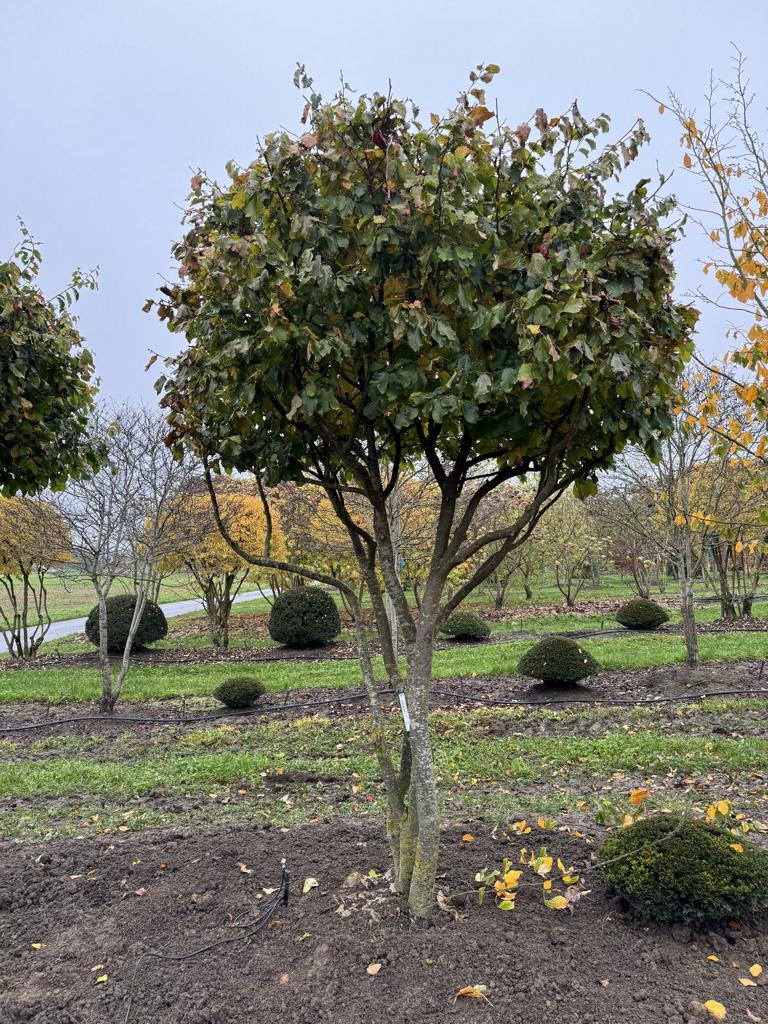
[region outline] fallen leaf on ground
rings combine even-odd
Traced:
[[[319,883],[317,879],[311,877],[307,877],[304,882],[302,889],[302,893],[306,894],[312,889],[319,886]]]
[[[738,979],[741,985],[745,987],[757,987],[757,983],[751,978],[742,977]]]
[[[481,999],[488,999],[485,995],[486,987],[485,985],[469,985],[463,987],[457,991],[453,998],[454,1005],[458,1000],[458,999],[463,997]]]
[[[99,976],[95,979],[95,984],[99,984],[104,983],[108,980],[108,975],[104,974]]]
[[[462,836],[462,841],[468,843],[474,842],[474,836],[471,834],[467,833],[463,835]]]
[[[752,977],[758,977],[762,974],[763,970],[762,966],[756,963],[749,968],[749,972]]]
[[[46,944],[42,943],[31,943],[31,948],[38,950],[44,948]]]
[[[372,963],[367,966],[366,971],[369,975],[374,976],[378,974],[381,969],[382,965],[381,963]]]
[[[702,1004],[709,1014],[718,1020],[724,1020],[727,1015],[727,1011],[724,1005],[718,1001],[713,999],[709,999]]]

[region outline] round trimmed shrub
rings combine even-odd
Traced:
[[[601,667],[591,654],[570,638],[554,636],[544,638],[528,650],[519,661],[518,668],[519,674],[541,680],[546,684],[565,685],[574,684],[583,679],[601,671]]]
[[[214,689],[213,696],[229,708],[245,708],[253,706],[266,691],[265,687],[257,678],[250,676],[237,676],[225,680]]]
[[[669,620],[669,615],[665,609],[655,602],[648,599],[638,597],[632,599],[621,606],[615,616],[617,621],[625,628],[639,630],[653,630]]]
[[[712,923],[750,911],[768,908],[768,853],[741,836],[737,837],[723,828],[700,820],[678,815],[656,815],[637,822],[610,835],[600,850],[598,864],[605,879],[634,910],[646,918],[661,921],[682,921],[694,924]]]
[[[458,611],[449,617],[440,629],[442,633],[451,637],[456,640],[466,640],[485,639],[490,636],[490,626],[478,616],[472,613],[464,611]]]
[[[123,654],[136,604],[136,596],[131,594],[122,594],[106,598],[108,650],[112,654]],[[153,602],[147,600],[134,639],[133,647],[138,649],[164,638],[167,634],[168,627],[166,618],[161,608]],[[93,645],[99,647],[99,609],[97,604],[90,612],[86,620],[84,633]]]
[[[296,647],[311,647],[324,645],[337,637],[341,630],[340,616],[335,603],[327,592],[317,587],[300,586],[278,596],[272,607],[268,626],[270,635],[276,641],[284,645]]]

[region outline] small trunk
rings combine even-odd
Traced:
[[[102,680],[102,693],[100,708],[103,713],[112,714],[116,703],[112,690],[112,671],[108,648],[108,638],[106,593],[99,591],[98,596],[99,620],[99,664]]]
[[[742,616],[748,618],[752,617],[753,601],[753,597],[744,597],[742,601]]]
[[[525,597],[527,601],[531,601],[533,598],[533,593],[527,581],[523,581],[523,586]]]
[[[681,565],[680,574],[680,595],[683,631],[686,648],[688,664],[692,667],[698,667],[700,663],[697,629],[695,618],[693,591],[693,582]]]

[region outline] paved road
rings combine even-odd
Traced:
[[[86,617],[58,621],[52,623],[46,635],[46,642],[64,637],[74,633],[83,633],[85,625]],[[166,603],[160,605],[167,618],[177,617],[192,612],[199,612],[202,608],[202,601],[198,599],[190,599]],[[234,599],[234,603],[239,603],[261,597],[262,593],[257,590],[238,594]],[[0,637],[0,653],[7,652],[7,646],[1,634]],[[271,591],[265,589],[264,594],[269,597]]]

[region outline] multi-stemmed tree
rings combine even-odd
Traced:
[[[91,419],[89,438],[106,453],[104,466],[89,478],[70,481],[64,493],[51,495],[51,502],[71,533],[72,549],[78,570],[93,584],[99,611],[99,660],[102,688],[101,708],[107,712],[113,712],[130,668],[131,649],[154,579],[178,541],[174,513],[179,497],[190,485],[190,469],[187,462],[174,460],[163,441],[166,426],[156,411],[127,405],[98,408]],[[135,588],[136,601],[122,657],[115,669],[109,656],[107,607],[106,601],[117,581],[127,582]]]
[[[571,485],[581,495],[596,489],[596,476],[629,441],[653,453],[670,425],[674,383],[688,351],[695,314],[673,301],[671,249],[677,230],[662,223],[673,204],[650,193],[644,180],[622,196],[611,185],[647,137],[640,122],[619,142],[596,151],[609,119],[585,120],[576,107],[551,120],[539,109],[532,120],[511,129],[487,107],[484,88],[499,68],[489,64],[472,73],[472,87],[447,114],[420,121],[416,107],[387,95],[354,96],[343,90],[328,103],[310,91],[299,137],[284,131],[268,135],[248,168],[230,167],[226,185],[195,175],[187,233],[174,252],[180,263],[180,283],[163,288],[158,314],[189,343],[159,383],[176,451],[191,450],[210,466],[253,472],[272,484],[287,480],[319,484],[347,532],[370,596],[388,677],[402,698],[403,730],[396,748],[387,741],[357,590],[326,572],[232,547],[255,563],[294,573],[341,590],[354,614],[359,657],[375,726],[376,749],[388,799],[388,828],[396,882],[417,917],[431,914],[439,845],[437,792],[428,721],[433,644],[438,626],[530,533],[546,509]],[[418,613],[410,606],[398,574],[388,503],[404,471],[420,460],[428,465],[440,495]],[[473,535],[472,524],[486,497],[518,477],[532,482],[529,499],[513,522]],[[394,607],[406,660],[402,675],[393,651],[384,595]],[[446,580],[469,561],[473,569],[446,599]],[[352,499],[365,501],[367,522],[352,513]],[[296,82],[309,91],[311,83],[300,69]]]

